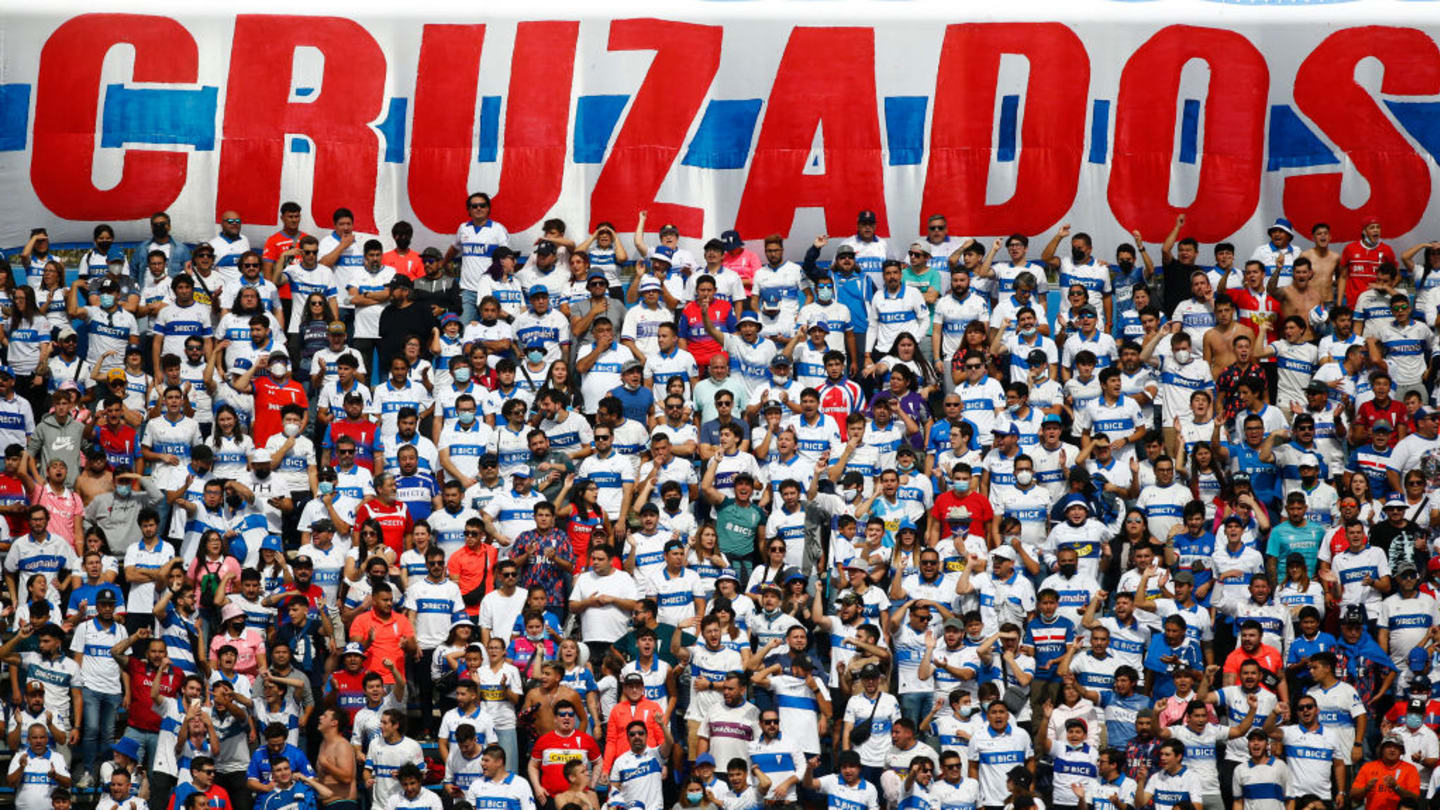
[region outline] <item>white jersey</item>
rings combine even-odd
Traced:
[[[628,810],[664,810],[663,797],[663,778],[664,766],[659,757],[657,749],[648,748],[638,754],[628,749],[615,758],[609,773],[612,796],[606,802],[620,802]]]
[[[458,229],[452,247],[461,255],[461,268],[460,285],[462,290],[478,292],[492,262],[492,257],[496,248],[509,245],[509,234],[503,226],[492,220],[487,220],[477,228],[472,222],[465,222]]]
[[[1162,770],[1151,775],[1146,785],[1146,791],[1152,799],[1154,810],[1191,810],[1192,806],[1201,806],[1206,793],[1217,793],[1218,789],[1209,792],[1202,783],[1193,765],[1183,765],[1175,774]]]
[[[1349,763],[1349,747],[1342,749],[1331,730],[1321,725],[1314,730],[1308,730],[1298,725],[1282,726],[1282,740],[1292,793],[1299,795],[1311,793],[1327,797],[1332,794],[1333,774],[1332,760]]]
[[[1006,784],[1008,772],[1014,767],[1025,765],[1034,755],[1029,735],[1014,725],[1008,725],[1003,731],[997,732],[987,723],[972,736],[970,745],[973,761],[979,762],[978,773],[980,788],[980,805],[1004,805],[1009,794]]]

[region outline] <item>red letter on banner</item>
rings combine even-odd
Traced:
[[[772,88],[734,227],[752,239],[771,232],[790,233],[796,207],[824,207],[827,231],[832,234],[852,234],[857,213],[868,208],[877,214],[877,234],[888,235],[881,148],[874,76],[874,41],[872,28],[795,28],[790,36]],[[818,128],[822,128],[825,174],[804,174]],[[836,62],[836,54],[844,54],[842,64]]]
[[[417,123],[411,135],[408,175],[409,206],[424,226],[438,233],[452,232],[463,219],[462,202],[468,195],[468,177],[475,149],[475,108],[479,70],[485,34],[485,25],[457,25],[432,24],[424,26],[417,72],[413,120]]]
[[[37,197],[54,215],[71,220],[121,220],[143,218],[172,204],[186,183],[187,153],[126,149],[121,179],[112,189],[95,188],[92,172],[98,125],[94,114],[99,105],[101,68],[108,51],[117,44],[127,43],[135,47],[133,81],[137,83],[194,83],[197,79],[197,45],[187,29],[167,17],[123,14],[87,14],[66,21],[50,37],[42,49],[38,77],[31,178]]]
[[[1159,31],[1131,56],[1122,74],[1118,98],[1113,162],[1108,190],[1109,206],[1125,230],[1139,229],[1148,239],[1157,240],[1171,229],[1178,213],[1185,210],[1189,224],[1186,235],[1211,243],[1233,234],[1252,216],[1258,203],[1263,162],[1265,122],[1269,76],[1266,61],[1250,41],[1238,33],[1217,29],[1175,25]],[[1192,59],[1205,60],[1210,70],[1198,191],[1194,201],[1183,210],[1168,203],[1175,136],[1177,93],[1183,67]]]
[[[1431,37],[1416,28],[1360,27],[1341,30],[1327,37],[1299,67],[1292,95],[1299,111],[1315,122],[1369,183],[1369,199],[1358,209],[1347,208],[1340,202],[1341,172],[1291,176],[1285,182],[1283,200],[1286,213],[1305,232],[1319,220],[1329,223],[1338,240],[1357,237],[1365,217],[1377,216],[1388,233],[1406,233],[1418,224],[1426,209],[1430,195],[1429,173],[1426,162],[1396,130],[1371,94],[1354,80],[1355,65],[1367,56],[1380,60],[1384,67],[1381,94],[1429,96],[1440,92],[1440,51]]]
[[[650,223],[674,222],[684,236],[703,236],[703,208],[655,202],[655,195],[674,161],[718,69],[723,27],[645,19],[613,20],[610,30],[609,50],[656,50],[655,56],[599,176],[591,196],[591,230],[598,222],[609,220],[620,233],[635,229],[640,209],[648,209]]]
[[[494,210],[514,232],[524,231],[542,220],[559,198],[564,176],[575,56],[579,22],[519,22],[512,56],[500,181],[493,202]]]
[[[938,69],[928,168],[921,217],[944,212],[957,233],[1038,233],[1051,227],[1072,207],[1083,153],[1089,74],[1089,57],[1076,34],[1059,23],[984,23],[948,25]],[[1017,180],[1013,196],[1003,204],[987,205],[985,201],[991,159],[998,76],[1002,54],[1022,54],[1029,62]]]
[[[346,207],[354,211],[356,231],[375,232],[374,201],[378,167],[378,135],[369,125],[381,115],[386,73],[386,59],[374,39],[359,24],[342,18],[243,14],[236,17],[228,82],[216,212],[233,209],[252,224],[277,222],[282,164],[289,134],[309,135],[316,153],[311,208],[316,223],[327,224],[335,208]],[[322,84],[313,103],[291,103],[292,61],[296,47],[311,46],[322,52],[325,62]]]

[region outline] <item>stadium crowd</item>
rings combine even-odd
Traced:
[[[182,810],[750,810],[1427,810],[1435,801],[1440,716],[1440,411],[1432,405],[1440,378],[1440,241],[1392,249],[1374,219],[1339,250],[1327,225],[1313,224],[1306,248],[1282,218],[1252,252],[1217,243],[1208,263],[1180,217],[1156,254],[1138,237],[1107,252],[1065,224],[1036,246],[1020,233],[986,243],[952,234],[939,214],[909,246],[877,237],[874,213],[858,212],[855,234],[791,246],[771,235],[758,256],[733,229],[690,252],[672,224],[574,234],[557,218],[520,246],[475,193],[451,244],[415,249],[404,221],[382,243],[339,208],[321,236],[301,232],[301,206],[285,203],[280,231],[253,245],[231,211],[212,240],[185,245],[157,212],[149,240],[124,248],[99,224],[91,249],[62,258],[39,227],[0,276],[0,451],[7,780],[17,809]]]

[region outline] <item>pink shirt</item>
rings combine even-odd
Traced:
[[[747,249],[742,249],[737,253],[726,253],[721,260],[722,266],[732,270],[739,274],[743,281],[748,294],[755,274],[761,265],[761,260],[758,255]]]
[[[32,499],[33,504],[45,507],[49,514],[48,532],[64,540],[79,551],[77,543],[78,539],[75,533],[75,518],[83,515],[84,504],[80,496],[71,489],[65,488],[57,495],[48,484],[41,485]]]
[[[247,627],[238,638],[231,636],[228,631],[216,635],[212,640],[210,647],[210,655],[212,659],[217,656],[219,648],[226,645],[232,645],[238,653],[236,671],[253,678],[258,672],[258,663],[257,654],[264,651],[264,641],[259,631]]]

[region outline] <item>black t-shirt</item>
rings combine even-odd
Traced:
[[[1173,313],[1178,304],[1192,297],[1190,277],[1193,272],[1201,268],[1195,264],[1185,264],[1173,259],[1164,263],[1162,275],[1162,310],[1167,318],[1173,318]]]

